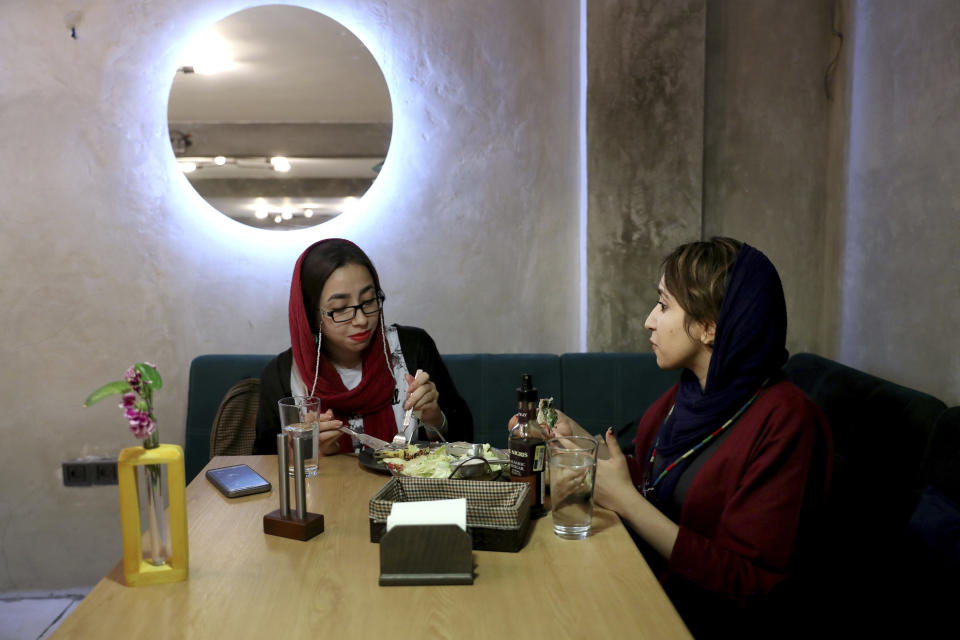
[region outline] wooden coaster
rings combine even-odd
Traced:
[[[281,510],[277,509],[263,516],[263,527],[266,534],[304,541],[311,539],[324,531],[324,515],[307,512],[304,520],[297,520],[294,514],[285,519],[281,514]]]

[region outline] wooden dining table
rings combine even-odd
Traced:
[[[520,552],[473,551],[475,577],[473,585],[379,587],[379,545],[370,541],[368,510],[369,500],[390,478],[360,466],[356,455],[321,457],[317,477],[307,479],[307,510],[324,515],[325,532],[305,542],[264,534],[262,516],[278,507],[276,456],[214,457],[205,469],[245,463],[272,482],[272,492],[227,499],[200,473],[186,490],[189,545],[189,577],[178,583],[133,587],[125,586],[122,561],[103,578],[55,632],[54,638],[264,638],[282,640],[297,638],[547,638],[688,638],[692,637],[617,516],[606,509],[595,509],[592,532],[585,540],[563,540],[554,535],[550,515],[534,521],[528,542]]]

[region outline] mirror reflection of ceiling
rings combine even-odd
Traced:
[[[178,162],[194,189],[216,209],[239,222],[258,228],[288,230],[319,224],[347,210],[366,192],[378,174],[389,145],[392,128],[391,102],[385,79],[372,55],[357,37],[337,21],[309,9],[287,5],[268,5],[247,9],[228,16],[201,33],[188,44],[172,85],[168,106],[168,123],[171,143]]]

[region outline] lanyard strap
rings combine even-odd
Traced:
[[[726,422],[681,456],[676,459],[665,468],[649,486],[644,483],[643,491],[644,497],[653,491],[664,477],[669,472],[681,462],[703,448],[738,420],[741,415],[747,410],[766,387],[769,380],[768,378],[746,403],[730,418]],[[652,473],[655,458],[660,439],[658,438],[654,445],[649,462],[649,467]],[[664,424],[672,413],[675,405],[673,405],[664,420]]]

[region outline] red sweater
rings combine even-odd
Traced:
[[[680,576],[711,592],[724,594],[742,602],[751,596],[765,594],[785,578],[790,568],[802,510],[805,518],[818,516],[826,497],[832,458],[832,437],[824,414],[800,389],[784,379],[768,388],[733,426],[728,435],[695,475],[682,504],[678,537],[662,580],[666,584]],[[676,385],[649,408],[640,421],[635,444],[635,455],[627,458],[635,486],[642,482],[642,459],[649,452],[657,432],[673,404],[677,391]],[[805,506],[805,493],[809,485],[812,495]]]

